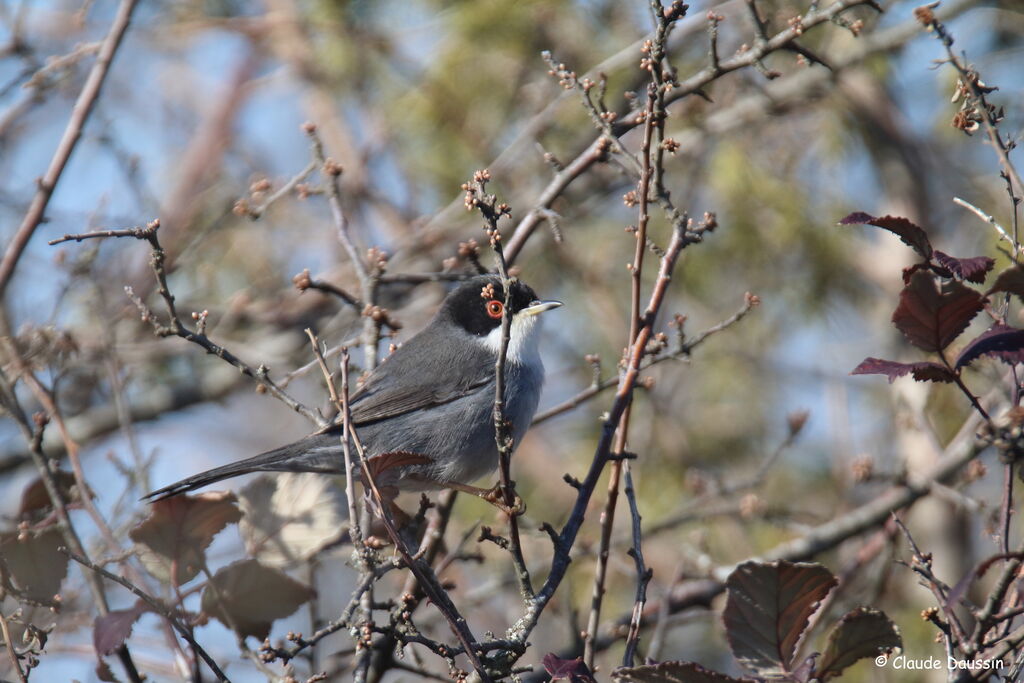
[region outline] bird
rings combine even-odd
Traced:
[[[349,400],[350,424],[362,444],[368,465],[377,464],[374,484],[394,496],[400,491],[420,491],[450,488],[473,493],[502,508],[497,486],[490,489],[474,487],[470,483],[494,472],[498,465],[493,408],[496,395],[496,364],[502,343],[502,324],[506,300],[502,277],[486,273],[463,281],[448,294],[427,326],[396,349],[368,374]],[[539,350],[540,314],[563,305],[559,301],[539,300],[533,289],[515,277],[509,280],[510,333],[505,366],[504,417],[509,421],[514,445],[520,443],[537,409],[545,371]],[[339,415],[331,424],[301,439],[244,460],[207,470],[149,493],[143,498],[154,502],[236,476],[257,472],[308,472],[344,475],[343,422]]]

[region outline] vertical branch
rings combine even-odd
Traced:
[[[637,193],[639,205],[638,225],[634,234],[636,241],[633,261],[630,265],[631,279],[631,297],[629,346],[635,345],[641,325],[642,272],[647,246],[647,235],[649,220],[649,201],[655,172],[652,166],[652,142],[660,117],[657,113],[658,94],[659,90],[656,80],[649,85],[645,114],[644,135],[640,153],[641,169]],[[631,409],[631,404],[625,407],[616,432],[613,453],[615,457],[610,469],[608,487],[608,497],[600,519],[601,533],[588,622],[584,639],[584,663],[593,670],[596,636],[598,630],[607,574],[607,566],[623,465],[627,443]],[[649,49],[652,73],[660,73],[663,54],[653,45]],[[657,37],[663,42],[667,35],[660,12],[655,11],[659,28]],[[661,158],[659,154],[656,166],[660,166]],[[658,181],[659,185],[662,177],[658,171]]]
[[[509,547],[521,595],[527,603],[535,596],[522,548],[516,508],[515,482],[511,479],[511,457],[514,447],[511,425],[504,414],[505,396],[505,372],[511,325],[510,303],[511,299],[511,282],[502,246],[502,237],[498,227],[498,220],[511,212],[507,204],[498,204],[495,196],[486,193],[486,184],[490,179],[489,171],[483,170],[475,173],[472,182],[463,186],[467,193],[465,202],[467,209],[478,208],[487,223],[486,231],[495,254],[497,269],[502,281],[504,300],[501,328],[502,332],[501,343],[495,366],[495,396],[493,412],[496,444],[498,455],[501,494],[506,508],[513,512],[509,515]]]
[[[342,419],[342,433],[341,440],[344,458],[346,480],[345,489],[348,507],[349,533],[358,560],[359,582],[367,582],[367,588],[362,593],[359,600],[360,617],[356,625],[359,635],[357,639],[354,679],[358,683],[366,680],[372,657],[372,648],[370,643],[373,599],[372,583],[376,571],[373,555],[365,541],[360,524],[361,511],[357,507],[354,483],[356,475],[351,452],[352,434],[351,414],[349,407],[349,354],[347,348],[341,350],[341,388],[340,392],[328,367],[318,340],[312,330],[308,328],[304,330],[309,338],[317,361],[325,378],[331,400]]]
[[[79,555],[86,557],[85,547],[68,513],[68,507],[53,476],[53,472],[42,450],[43,430],[50,418],[42,414],[35,416],[35,430],[17,401],[13,385],[0,369],[0,380],[5,398],[5,407],[14,418],[29,443],[30,451],[57,519],[57,527],[64,542]],[[54,404],[47,404],[48,394],[29,369],[10,336],[4,335],[2,339],[6,356],[12,360],[18,373],[33,389],[51,416],[59,417]],[[86,572],[85,578],[97,609],[101,615],[110,614],[111,608],[101,583],[95,574]],[[116,652],[130,681],[137,683],[142,681],[127,645],[121,645]],[[84,490],[88,490],[77,457],[77,452],[72,455],[76,445],[71,441],[61,423],[61,432],[72,449],[68,454],[75,468],[76,483]],[[100,528],[106,528],[101,516],[97,517]],[[83,495],[83,502],[89,497]],[[92,511],[98,516],[93,505]]]
[[[353,432],[349,402],[349,355],[346,348],[342,353],[341,361],[342,383],[341,398],[337,402],[337,406],[343,418],[343,427],[342,442],[345,461],[346,483],[346,496],[348,500],[350,524],[350,536],[360,559],[360,572],[366,576],[374,575],[373,556],[365,541],[360,524],[360,517],[367,518],[364,501],[363,510],[357,510],[354,486],[355,475],[350,445]],[[372,658],[370,626],[372,622],[373,596],[373,585],[371,581],[359,600],[360,617],[357,627],[361,633],[356,647],[357,657],[354,680],[358,683],[366,680]]]
[[[349,495],[355,495],[351,490],[352,470],[352,459],[347,445],[350,440],[355,449],[359,462],[363,484],[370,492],[379,511],[381,520],[392,543],[405,564],[416,578],[424,592],[445,619],[458,640],[477,674],[484,683],[490,683],[492,679],[479,656],[477,641],[469,629],[465,619],[458,611],[437,579],[429,565],[424,564],[421,558],[413,556],[391,517],[387,502],[376,483],[357,432],[352,428],[347,393],[348,372],[347,367],[348,355],[344,352],[342,360],[342,372],[346,387],[340,397],[342,410],[344,446]],[[369,637],[372,626],[367,612],[373,608],[372,595],[368,589],[363,597],[364,603],[360,603],[364,612],[366,637]],[[372,653],[368,646],[365,663],[361,660],[356,672],[368,670]],[[350,516],[354,512],[350,497]]]
[[[310,139],[313,155],[319,166],[326,182],[328,199],[338,238],[350,258],[359,280],[362,297],[365,306],[362,312],[363,318],[363,330],[364,370],[368,372],[374,369],[378,362],[378,349],[384,317],[377,311],[376,300],[378,284],[383,265],[386,260],[378,250],[372,250],[378,258],[376,263],[371,263],[369,268],[359,252],[352,239],[349,228],[349,222],[342,205],[339,179],[343,171],[342,166],[332,159],[327,158],[315,124],[308,122],[302,125],[304,131]]]
[[[632,524],[631,534],[632,538],[632,545],[628,553],[634,559],[637,575],[637,584],[634,605],[629,624],[622,664],[626,667],[632,667],[639,642],[641,622],[647,598],[647,587],[653,575],[653,570],[646,567],[642,549],[641,516],[639,512],[632,476],[630,464],[627,460],[624,464],[625,480],[625,493],[630,509]]]

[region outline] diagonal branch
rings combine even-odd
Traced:
[[[0,299],[2,299],[19,259],[35,231],[43,221],[47,205],[82,134],[84,127],[97,100],[115,54],[122,41],[136,5],[136,0],[122,0],[114,20],[97,56],[96,60],[76,101],[64,133],[44,176],[39,180],[37,190],[19,228],[9,244],[0,263]]]

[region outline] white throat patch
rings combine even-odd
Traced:
[[[520,312],[512,316],[510,331],[510,339],[506,357],[507,361],[518,364],[531,364],[539,359],[540,315],[524,315]],[[500,324],[484,337],[478,338],[479,342],[494,354],[498,354],[501,348],[502,330]]]

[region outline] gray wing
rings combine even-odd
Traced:
[[[431,325],[397,349],[370,374],[360,389],[352,395],[350,407],[353,425],[368,424],[411,412],[445,404],[494,386],[494,360],[482,345],[470,343],[452,344],[438,334],[438,330]],[[333,429],[335,424],[322,431]]]

